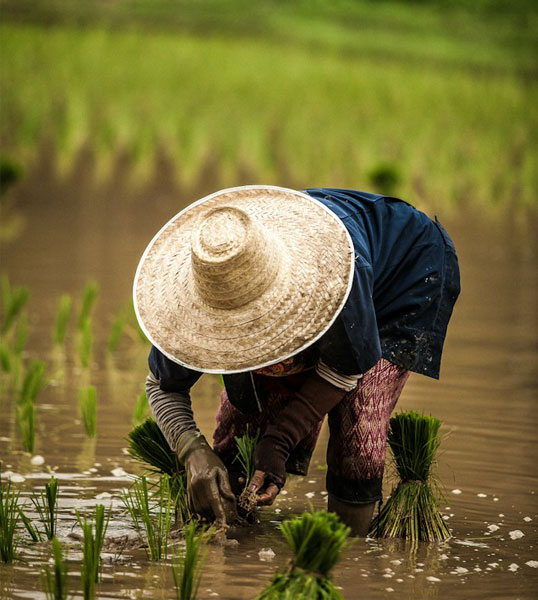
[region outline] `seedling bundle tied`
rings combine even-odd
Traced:
[[[350,531],[339,519],[336,514],[323,511],[304,513],[301,517],[282,523],[280,527],[294,555],[290,566],[284,571],[276,574],[267,588],[258,596],[257,600],[342,600],[341,596],[330,579],[330,572],[339,560]]]
[[[370,534],[376,537],[398,537],[407,539],[414,543],[418,541],[444,541],[452,536],[439,511],[439,497],[442,496],[436,474],[432,472],[440,442],[438,434],[441,424],[440,420],[411,411],[406,411],[398,414],[391,418],[388,436],[388,442],[393,453],[396,470],[400,480],[387,501],[373,522]]]

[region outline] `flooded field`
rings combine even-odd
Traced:
[[[24,496],[48,482],[52,471],[60,482],[58,537],[68,545],[72,591],[77,588],[81,553],[74,510],[92,509],[98,502],[113,506],[99,598],[173,598],[174,594],[170,560],[151,564],[144,552],[128,543],[136,537],[120,500],[121,490],[130,485],[131,475],[143,472],[124,451],[136,397],[143,390],[148,347],[124,337],[113,356],[104,349],[114,314],[129,301],[132,280],[140,254],[159,227],[188,202],[219,186],[209,175],[195,193],[176,190],[164,175],[134,191],[118,176],[111,185],[96,185],[83,164],[65,180],[54,177],[52,165],[45,164],[12,192],[25,223],[20,238],[2,247],[1,271],[8,274],[12,283],[30,287],[28,354],[46,361],[49,383],[37,398],[35,455],[44,456],[40,466],[22,451],[11,400],[3,396],[0,406],[0,457],[3,473],[13,473]],[[397,541],[356,540],[334,572],[334,578],[346,599],[409,598],[493,599],[534,598],[538,592],[538,348],[538,219],[497,218],[493,222],[464,209],[461,214],[439,215],[458,248],[462,277],[462,292],[448,335],[440,383],[412,374],[398,407],[427,411],[443,420],[445,437],[441,446],[440,473],[448,497],[442,508],[454,536],[446,545],[420,545],[416,554]],[[235,600],[255,598],[277,568],[285,565],[291,556],[277,525],[284,519],[311,506],[324,508],[325,449],[328,435],[324,429],[308,477],[292,477],[274,505],[259,511],[261,523],[230,533],[239,543],[210,546],[198,597]],[[79,298],[85,283],[93,278],[100,286],[94,321],[95,333],[93,358],[89,374],[79,368],[71,335],[64,350],[53,349],[52,336],[56,308],[62,292]],[[0,598],[43,598],[39,572],[51,553],[45,542],[21,546],[21,559],[9,566],[0,565]],[[197,423],[210,438],[220,389],[217,377],[204,376],[192,391]],[[78,388],[89,383],[97,386],[97,438],[86,438],[78,410]]]

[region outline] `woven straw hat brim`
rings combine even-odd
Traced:
[[[353,276],[354,254],[352,241],[345,227],[338,217],[318,201],[302,192],[273,186],[245,186],[220,191],[194,203],[174,217],[157,233],[144,252],[136,273],[133,292],[135,309],[140,325],[152,344],[173,361],[192,369],[212,373],[232,373],[256,369],[276,363],[299,352],[313,343],[327,331],[342,308],[350,292]],[[258,297],[237,308],[217,308],[208,304],[202,297],[196,284],[191,261],[191,240],[193,233],[210,210],[221,206],[234,207],[248,214],[254,222],[261,224],[278,248],[279,263],[274,281]],[[275,265],[264,265],[269,270]]]

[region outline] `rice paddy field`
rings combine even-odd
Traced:
[[[0,363],[0,454],[3,501],[8,484],[42,539],[35,542],[19,517],[14,562],[0,565],[0,598],[45,598],[47,576],[59,551],[65,560],[69,592],[73,597],[130,598],[176,598],[173,566],[186,543],[176,532],[144,548],[124,496],[145,471],[127,452],[129,431],[148,415],[143,396],[149,346],[139,332],[131,312],[130,291],[138,259],[156,231],[175,213],[205,194],[228,185],[267,183],[299,188],[312,186],[349,187],[399,195],[441,221],[456,243],[462,275],[462,291],[447,338],[440,382],[412,374],[398,407],[430,414],[442,421],[438,471],[446,493],[440,509],[453,537],[443,543],[419,543],[415,548],[400,540],[358,539],[348,546],[333,572],[333,581],[345,599],[377,598],[532,599],[538,592],[538,450],[536,404],[538,397],[537,77],[538,19],[533,3],[475,2],[472,9],[459,2],[273,2],[69,1],[0,1],[2,187],[0,241],[2,292]],[[307,477],[291,477],[274,505],[258,511],[259,523],[237,527],[199,551],[206,554],[197,598],[254,599],[292,556],[279,525],[309,508],[325,509],[325,453],[328,433],[324,428]],[[192,391],[195,414],[202,431],[211,439],[221,387],[217,377],[204,375]],[[100,537],[96,521],[102,523],[101,578],[95,583],[95,553]],[[385,494],[390,494],[394,471],[389,458],[385,480]],[[60,545],[48,541],[51,526]]]

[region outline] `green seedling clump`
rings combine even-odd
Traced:
[[[35,401],[39,392],[43,386],[43,380],[46,366],[44,361],[32,360],[25,374],[20,392],[17,399],[16,414],[16,421],[22,441],[24,451],[31,453],[34,449],[35,437]]]
[[[84,289],[80,308],[77,320],[77,328],[82,332],[86,322],[90,319],[93,307],[98,294],[98,284],[92,281],[87,283]]]
[[[10,331],[28,300],[30,295],[28,288],[24,286],[12,288],[6,275],[2,276],[2,316],[0,330],[3,336],[6,336]]]
[[[36,510],[39,515],[40,521],[43,526],[47,539],[52,540],[56,533],[59,485],[58,480],[52,475],[50,482],[45,485],[45,490],[39,492],[37,496],[33,496],[31,500]]]
[[[172,563],[172,567],[177,600],[195,600],[200,583],[202,567],[207,556],[207,543],[211,535],[211,530],[207,531],[206,526],[202,526],[201,530],[197,533],[197,526],[196,522],[192,521],[184,528],[185,546],[184,550],[180,550]]]
[[[72,305],[72,300],[71,295],[65,294],[61,296],[56,317],[53,337],[55,345],[62,345],[65,341],[69,319],[70,317]]]
[[[77,519],[83,533],[83,559],[81,573],[84,600],[92,600],[95,596],[95,587],[99,580],[101,559],[100,557],[104,541],[110,518],[110,510],[106,513],[104,505],[100,504],[96,506],[94,519],[88,519],[85,513],[82,517],[77,510],[76,513]]]
[[[88,437],[95,437],[97,432],[97,411],[96,390],[94,386],[87,386],[79,389],[79,407],[85,432]]]
[[[129,513],[141,540],[146,546],[149,559],[155,561],[168,558],[168,547],[171,525],[171,520],[175,509],[170,486],[170,481],[168,475],[162,475],[152,495],[149,491],[147,478],[143,476],[140,480],[135,482],[130,490],[123,493],[122,499]]]
[[[132,418],[132,423],[134,427],[135,427],[143,423],[149,410],[149,404],[147,396],[145,392],[143,392],[137,396],[135,408],[134,407]]]
[[[235,437],[237,448],[237,454],[234,460],[239,462],[241,466],[245,481],[244,488],[239,497],[238,502],[238,508],[246,515],[250,514],[256,507],[256,492],[248,492],[248,486],[254,473],[254,455],[259,436],[259,430],[254,437],[250,435],[247,427],[246,433],[243,436]]]
[[[85,369],[89,368],[92,356],[93,342],[92,323],[90,318],[88,317],[83,322],[79,329],[79,333],[77,345],[78,355],[81,366]]]
[[[68,596],[68,569],[67,560],[64,558],[61,545],[58,539],[54,536],[52,543],[54,566],[52,571],[48,566],[45,566],[41,573],[42,586],[46,596],[47,600],[67,600]]]
[[[337,590],[330,578],[330,572],[339,560],[350,531],[339,519],[336,514],[323,511],[305,513],[300,517],[282,523],[280,527],[293,553],[293,558],[288,568],[284,571],[276,574],[267,588],[258,596],[256,600],[341,600],[342,596]]]
[[[394,457],[395,468],[399,481],[372,524],[370,535],[377,537],[405,538],[414,544],[420,540],[430,542],[447,540],[451,535],[449,530],[440,513],[439,502],[440,491],[436,475],[432,471],[440,442],[438,435],[441,423],[438,419],[411,411],[406,411],[391,417],[388,441]]]
[[[18,504],[19,500],[20,492],[12,490],[12,485],[10,481],[6,483],[0,482],[0,557],[4,563],[12,563],[16,555],[16,541],[15,536],[19,513],[19,508]]]

